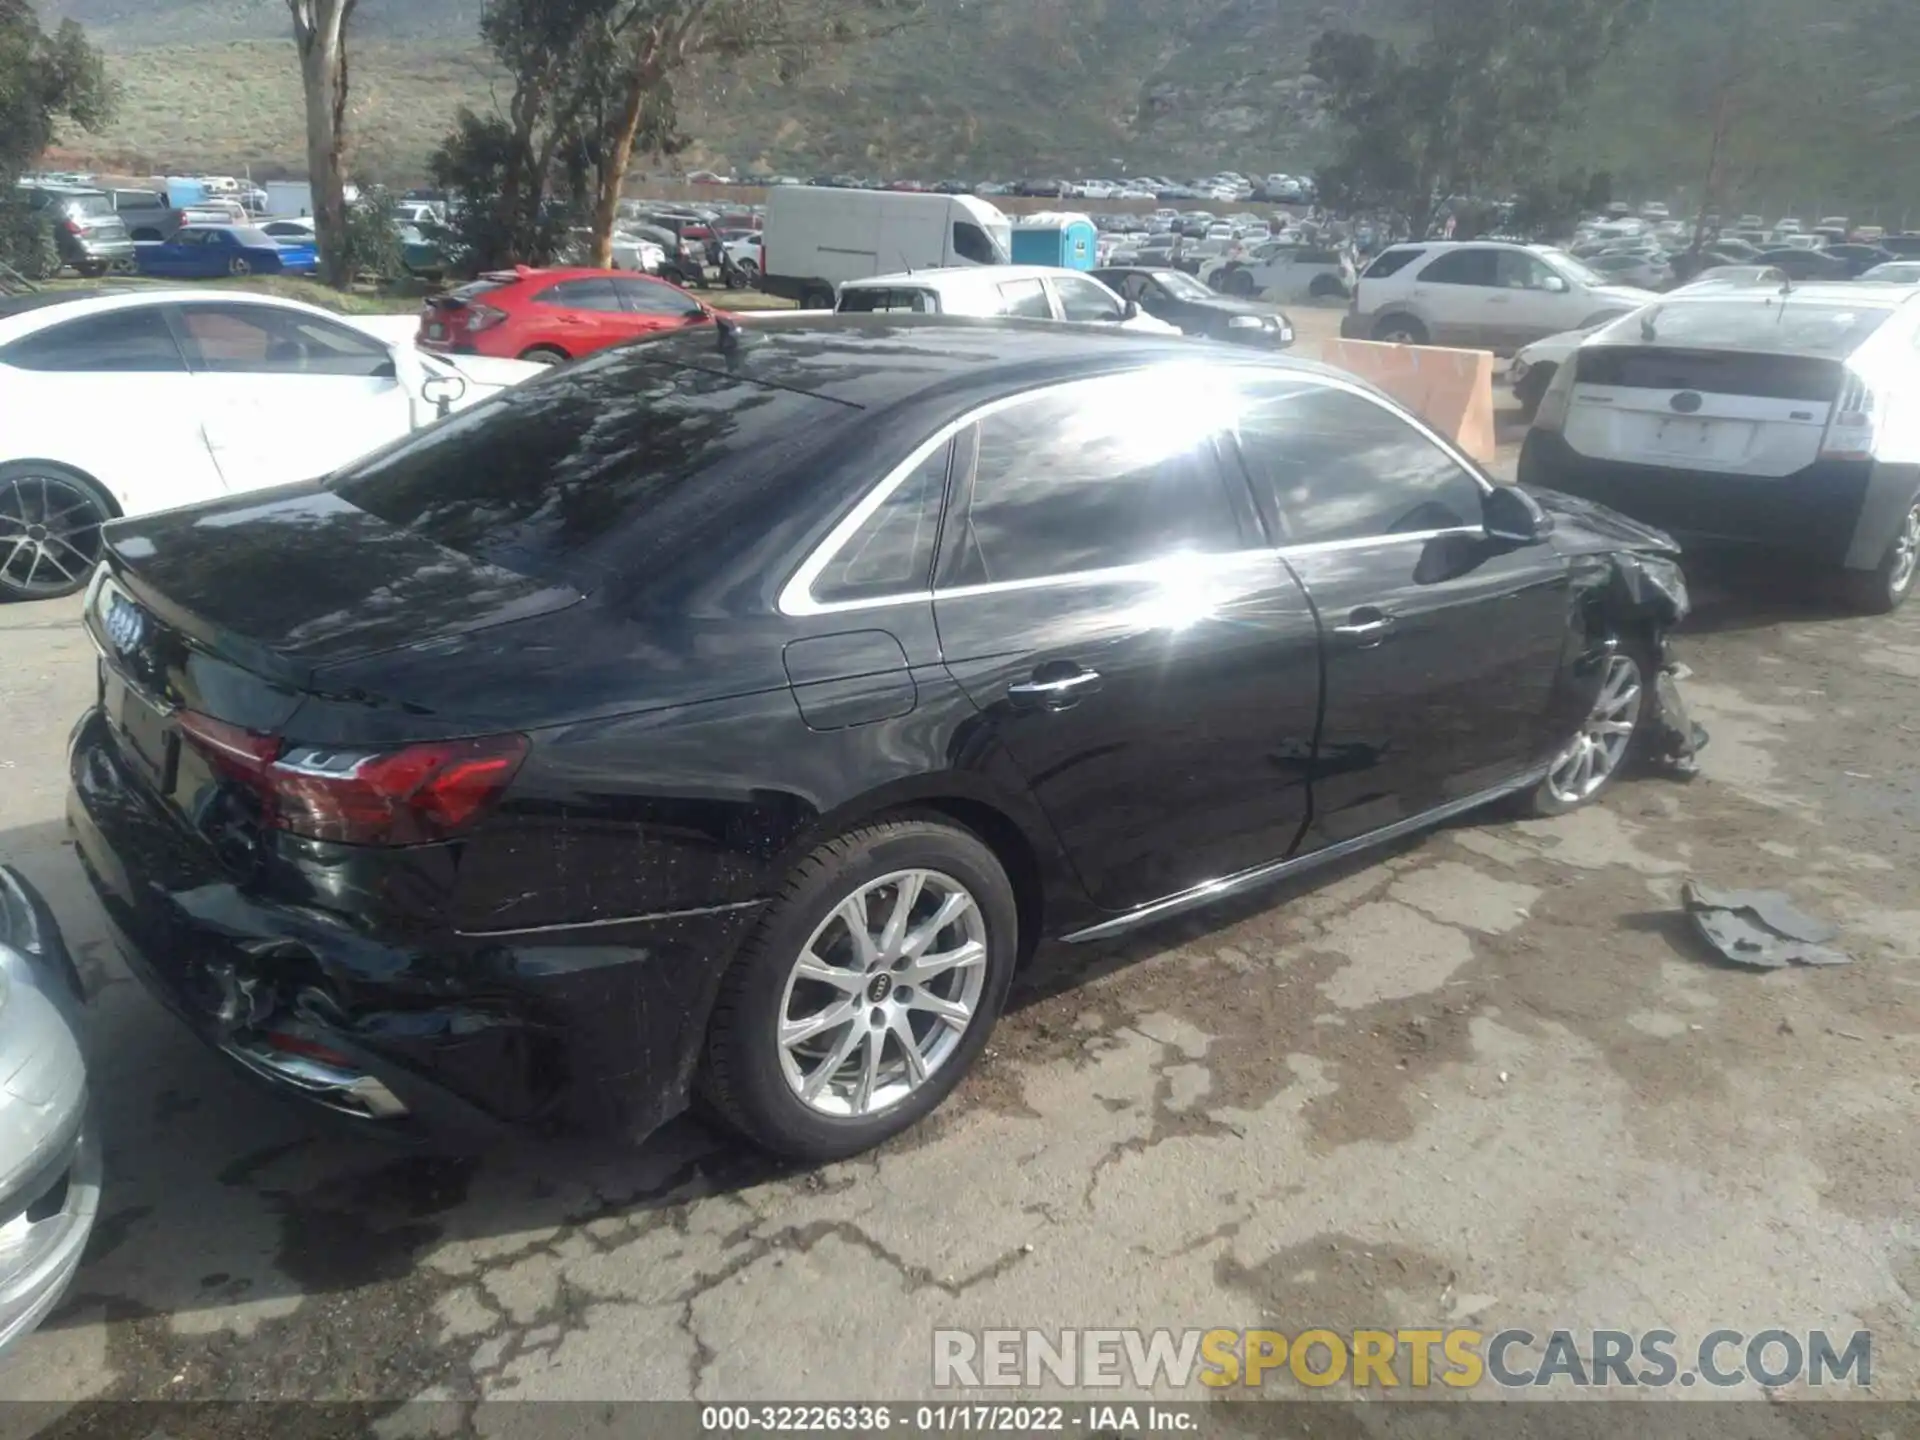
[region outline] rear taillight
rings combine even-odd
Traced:
[[[84,228],[76,219],[68,218],[62,221],[62,229],[71,236],[79,236],[84,233]]]
[[[182,712],[180,730],[219,775],[250,790],[260,802],[263,824],[308,839],[360,845],[399,847],[455,837],[477,822],[511,782],[525,757],[529,743],[519,734],[427,742],[389,750],[341,749],[286,745],[279,737],[259,734],[192,712]]]
[[[1847,373],[1820,448],[1822,458],[1858,460],[1871,459],[1875,453],[1878,424],[1874,394],[1858,376]]]
[[[497,326],[503,323],[509,318],[507,313],[492,307],[480,304],[469,305],[464,328],[470,333],[477,333]]]
[[[1570,357],[1558,367],[1539,404],[1532,425],[1533,429],[1558,434],[1564,429],[1577,376],[1578,355]]]

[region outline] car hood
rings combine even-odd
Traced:
[[[1676,556],[1681,553],[1681,546],[1662,530],[1643,524],[1600,504],[1549,489],[1529,487],[1527,491],[1555,520],[1554,543],[1563,553],[1576,554],[1627,549]]]
[[[1593,298],[1637,308],[1657,301],[1660,297],[1657,293],[1643,288],[1626,285],[1609,284],[1593,287],[1589,293]]]

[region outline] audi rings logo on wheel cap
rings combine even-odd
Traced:
[[[1671,408],[1678,413],[1691,415],[1700,411],[1704,403],[1703,396],[1696,392],[1686,391],[1674,395],[1670,402]]]
[[[127,653],[136,650],[145,638],[147,627],[147,616],[134,602],[115,592],[109,598],[103,625],[107,637],[120,652]]]

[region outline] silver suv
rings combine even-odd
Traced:
[[[1455,346],[1509,353],[1546,336],[1585,327],[1638,308],[1658,298],[1653,292],[1613,283],[1569,255],[1549,247],[1506,242],[1416,242],[1392,246],[1373,259],[1357,282],[1341,332],[1345,338],[1405,344]]]

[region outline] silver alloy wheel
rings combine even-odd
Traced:
[[[935,870],[911,869],[879,877],[846,898],[821,922],[795,960],[780,1003],[777,1040],[782,1070],[795,1095],[813,1111],[836,1117],[864,1119],[900,1103],[950,1060],[977,1015],[987,973],[987,933],[982,909],[970,891],[955,878]]]
[[[98,498],[82,484],[60,475],[28,474],[0,481],[0,590],[28,598],[69,592],[90,574],[100,555],[102,523],[108,518]]]
[[[1889,597],[1897,601],[1914,579],[1916,567],[1920,565],[1920,505],[1916,505],[1907,512],[1894,544],[1889,579]]]
[[[1634,658],[1618,652],[1610,657],[1599,697],[1578,735],[1552,766],[1546,783],[1555,801],[1572,806],[1593,797],[1619,767],[1633,738],[1642,691],[1642,675]]]

